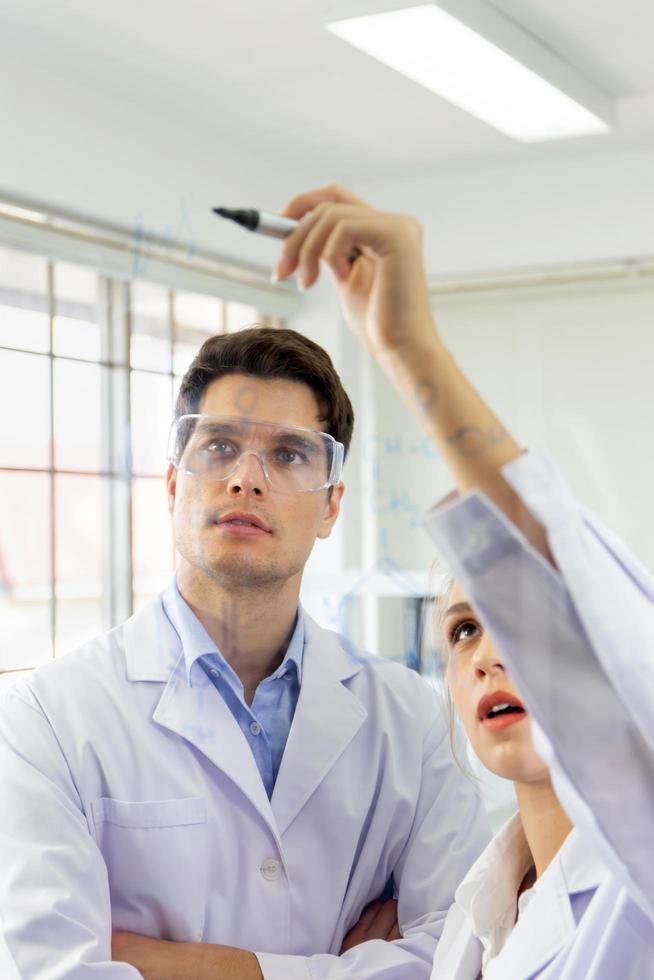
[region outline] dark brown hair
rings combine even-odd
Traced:
[[[241,374],[258,378],[285,379],[304,383],[313,391],[318,402],[320,418],[327,432],[344,445],[346,455],[351,441],[354,422],[354,412],[349,398],[327,352],[315,342],[293,330],[259,326],[252,326],[234,333],[214,336],[205,341],[182,379],[175,407],[175,417],[197,413],[206,389],[211,382],[227,374]]]

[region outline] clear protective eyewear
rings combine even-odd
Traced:
[[[168,442],[168,459],[178,470],[214,481],[225,480],[232,476],[245,456],[252,455],[256,457],[270,486],[280,492],[316,492],[337,484],[341,478],[344,455],[344,446],[327,433],[312,429],[237,416],[218,416],[199,414],[187,414],[173,421]]]

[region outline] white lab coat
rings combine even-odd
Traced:
[[[187,683],[179,640],[157,599],[117,629],[41,669],[0,698],[0,910],[5,944],[23,980],[106,980],[139,976],[131,965],[111,962],[110,929],[134,931],[166,939],[223,943],[257,951],[265,980],[345,980],[362,977],[404,980],[428,978],[437,939],[457,883],[488,840],[485,818],[473,788],[452,763],[445,714],[432,689],[411,670],[373,657],[354,658],[340,637],[317,626],[307,615],[302,690],[273,795],[269,802],[252,754],[231,713],[198,664]],[[391,874],[399,893],[399,917],[404,939],[393,943],[371,941],[337,957],[343,937],[369,901],[380,895]]]
[[[619,540],[582,509],[552,463],[544,456],[530,452],[505,468],[504,475],[545,528],[558,571],[549,566],[482,495],[473,494],[429,515],[427,527],[488,629],[530,712],[535,746],[550,768],[554,787],[575,828],[537,884],[527,906],[499,954],[489,963],[484,980],[653,980],[654,969],[654,581]],[[435,959],[431,980],[478,980],[483,950],[473,931],[471,918],[456,901],[449,913]],[[489,872],[484,866],[488,849],[462,887],[469,889],[475,875]]]

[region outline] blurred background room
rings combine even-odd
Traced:
[[[205,337],[256,323],[294,327],[326,346],[344,380],[358,414],[342,515],[331,539],[318,542],[305,575],[303,601],[310,614],[374,652],[401,660],[439,680],[438,642],[430,627],[437,579],[432,548],[421,527],[422,512],[450,490],[450,477],[383,377],[363,355],[343,324],[328,276],[309,292],[269,281],[280,245],[212,216],[213,205],[278,209],[298,191],[336,181],[382,208],[415,214],[423,224],[426,262],[434,308],[444,339],[523,445],[545,447],[557,458],[580,497],[623,536],[644,562],[654,567],[649,431],[654,421],[654,5],[644,0],[548,0],[500,0],[422,5],[447,16],[460,12],[465,28],[527,68],[525,94],[536,76],[563,93],[571,116],[539,125],[539,103],[509,106],[521,82],[493,90],[483,47],[473,48],[470,67],[456,54],[467,85],[446,91],[440,20],[403,40],[409,69],[388,40],[410,30],[417,4],[386,0],[269,0],[58,2],[0,0],[0,684],[4,685],[122,620],[166,585],[175,567],[165,492],[166,442],[178,382]],[[508,805],[488,792],[495,813]]]

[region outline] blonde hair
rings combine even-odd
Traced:
[[[457,740],[457,717],[446,676],[449,656],[448,651],[448,643],[444,628],[445,614],[449,597],[455,582],[454,577],[451,572],[440,559],[436,559],[431,570],[430,577],[433,586],[434,604],[433,624],[438,642],[433,644],[434,656],[440,659],[440,672],[444,679],[444,699],[447,718],[448,732],[450,747],[455,764],[467,777],[477,782],[480,778],[461,757]]]

